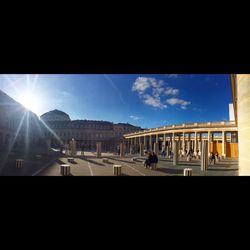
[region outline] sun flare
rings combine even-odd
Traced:
[[[40,103],[38,96],[33,93],[29,92],[25,92],[20,95],[20,101],[23,106],[27,109],[32,111],[33,112],[37,113],[39,111]]]

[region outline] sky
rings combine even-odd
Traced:
[[[166,125],[198,122],[229,121],[229,103],[232,103],[232,93],[230,79],[230,75],[216,74],[106,74],[76,74],[72,75],[68,74],[44,74],[36,75],[32,74],[26,75],[0,75],[0,89],[35,113],[39,116],[51,110],[57,109],[66,112],[72,120],[79,119],[110,121],[116,123],[120,122],[127,123],[144,128],[152,128]]]

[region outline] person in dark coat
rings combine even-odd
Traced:
[[[147,159],[146,159],[144,164],[145,168],[150,168],[152,160],[152,155],[150,151],[148,154],[148,155]]]
[[[158,158],[156,154],[155,153],[154,151],[151,158],[151,164],[152,162],[153,169],[156,169],[157,168]],[[152,167],[150,168],[151,170],[152,168]]]

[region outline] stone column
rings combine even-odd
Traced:
[[[125,157],[125,145],[122,141],[122,143],[120,143],[120,157],[123,158]]]
[[[170,156],[169,155],[169,149],[170,151],[169,146],[168,144],[165,148],[166,153],[166,157]]]
[[[203,142],[202,140],[202,145],[201,160],[201,169],[202,171],[206,171],[208,168],[208,141],[204,140]]]
[[[208,151],[208,158],[210,155],[210,144],[211,140],[210,135],[211,137],[210,131],[208,131],[207,139],[208,143],[208,149],[207,147]]]
[[[144,144],[142,143],[140,143],[140,156],[144,156]]]
[[[225,150],[225,143],[226,139],[225,141],[226,134],[225,131],[222,131],[222,158],[225,158],[226,157]]]
[[[185,155],[185,133],[183,131],[183,136],[182,145],[182,149]]]
[[[97,158],[101,158],[101,142],[97,142],[96,145],[97,154]],[[121,147],[120,150],[121,152]]]
[[[162,147],[162,151],[165,150],[166,150],[166,135],[164,132],[163,137],[163,142]]]
[[[196,150],[197,152],[197,134],[195,131],[194,144],[194,153],[195,157],[197,154]]]
[[[154,151],[156,154],[157,156],[159,154],[159,150],[157,149],[159,149],[159,145],[158,142],[155,142],[154,145]]]
[[[238,112],[236,116],[236,119],[238,116],[238,128],[239,162],[239,175],[250,175],[250,156],[249,152],[250,138],[250,74],[237,74],[236,76],[237,100],[238,106],[237,108]]]
[[[152,135],[150,135],[149,138],[149,151],[152,151]]]
[[[188,140],[187,145],[187,154],[190,150],[190,140]]]
[[[147,145],[146,136],[144,134],[144,142],[143,143],[146,150],[147,150]]]
[[[178,154],[179,150],[178,143],[179,145],[178,141],[174,141],[173,146],[173,155],[174,153],[173,158],[173,165],[177,165],[178,163],[179,155]]]

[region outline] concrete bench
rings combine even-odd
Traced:
[[[120,165],[113,165],[113,175],[116,176],[121,176],[122,174],[122,166]]]
[[[192,169],[190,168],[185,168],[184,171],[184,176],[192,176]]]
[[[16,168],[21,168],[23,166],[24,160],[25,159],[16,159]]]
[[[70,165],[62,164],[61,166],[60,164],[61,175],[64,176],[69,176],[70,174]]]

